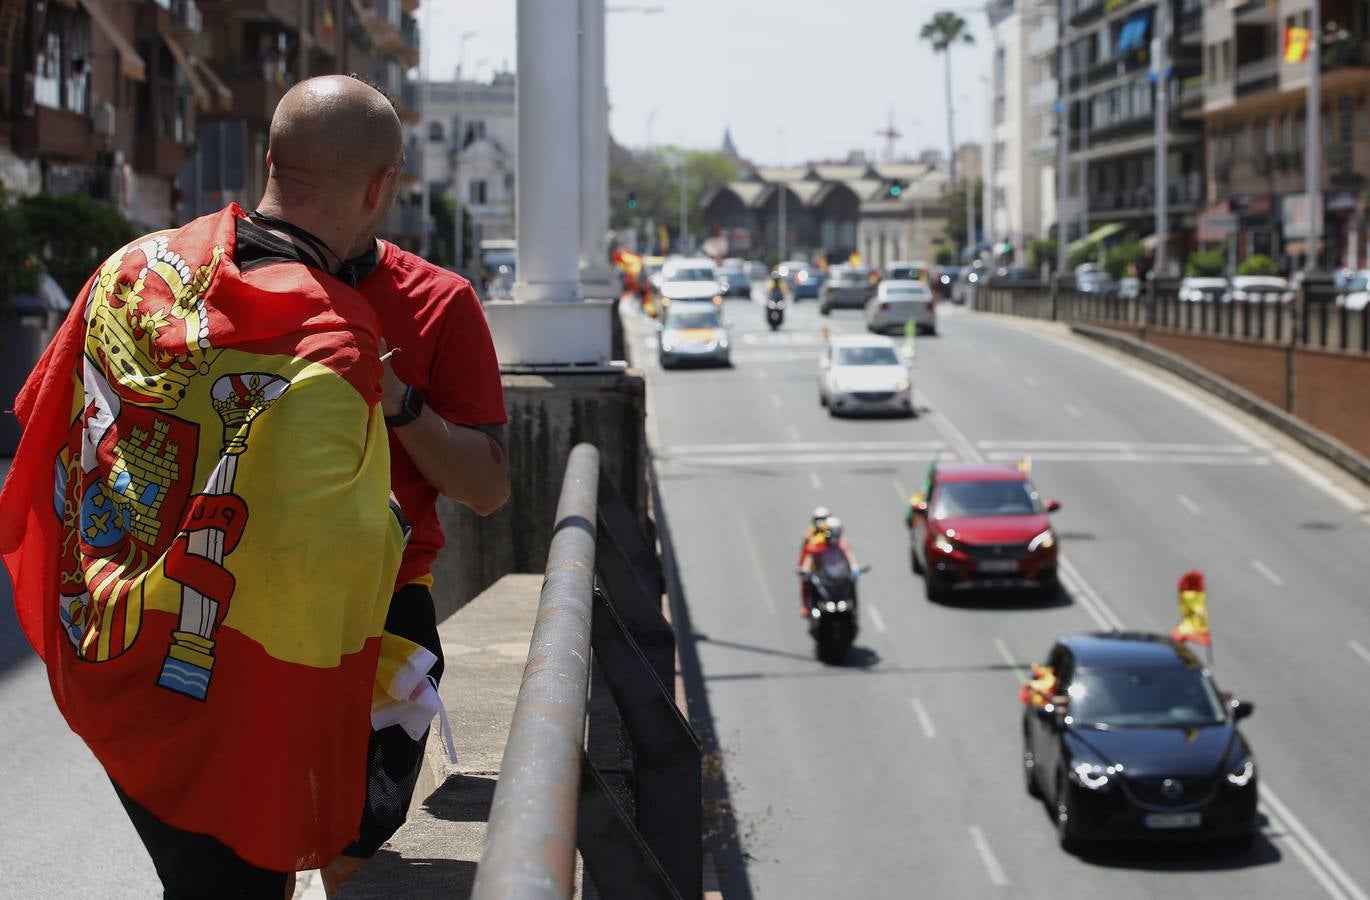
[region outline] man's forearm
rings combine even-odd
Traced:
[[[509,495],[509,472],[502,427],[497,432],[455,425],[446,421],[430,407],[425,407],[416,421],[395,429],[394,432],[426,480],[444,495],[469,507],[482,516],[490,515],[505,503]]]

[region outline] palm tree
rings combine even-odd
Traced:
[[[955,146],[953,131],[953,113],[951,95],[950,47],[955,43],[975,43],[966,20],[956,13],[947,11],[937,12],[921,29],[919,38],[930,43],[934,52],[944,54],[946,102],[948,124],[949,160],[949,176],[952,187],[956,184],[956,169]]]

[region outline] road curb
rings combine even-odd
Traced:
[[[1339,441],[1262,399],[1218,376],[1163,349],[1108,329],[1070,322],[1069,328],[1072,333],[1136,357],[1185,378],[1197,386],[1243,410],[1292,438],[1366,484],[1370,486],[1370,461]]]

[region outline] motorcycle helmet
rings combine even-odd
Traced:
[[[811,516],[812,523],[816,528],[823,526],[826,520],[831,516],[831,512],[827,507],[819,506],[814,509]]]
[[[836,541],[841,539],[843,534],[843,525],[841,519],[835,516],[828,516],[824,522],[830,540]]]

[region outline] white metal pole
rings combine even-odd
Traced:
[[[420,153],[420,191],[421,195],[419,255],[427,258],[429,252],[431,224],[432,218],[430,212],[430,172],[428,163],[429,143],[426,132],[430,110],[428,102],[429,91],[428,86],[432,43],[427,47],[422,46],[421,36],[421,58],[419,99],[421,124],[419,137]],[[430,38],[433,34],[431,27],[431,10],[436,0],[423,0],[423,35]]]
[[[682,253],[688,253],[690,249],[688,243],[687,181],[683,158],[677,165],[677,175],[679,183],[679,237],[680,249]]]
[[[1057,228],[1057,276],[1066,273],[1068,232],[1066,215],[1068,202],[1069,170],[1069,103],[1068,98],[1070,86],[1069,34],[1063,19],[1061,26],[1061,33],[1059,49],[1059,75],[1057,112],[1058,116],[1057,138],[1058,144],[1058,168],[1056,180],[1057,196],[1056,224]]]
[[[516,187],[517,279],[513,292],[517,301],[579,301],[580,141],[565,138],[580,133],[579,79],[579,5],[556,0],[517,0],[517,172]]]
[[[609,221],[608,198],[609,137],[607,125],[607,103],[605,83],[605,0],[579,0],[581,24],[580,40],[579,93],[582,112],[579,118],[580,152],[580,238],[579,245],[582,291],[585,296],[611,297],[615,295],[610,278],[605,243]]]
[[[1157,278],[1164,274],[1167,261],[1168,225],[1168,158],[1167,137],[1168,115],[1168,69],[1167,46],[1169,23],[1169,0],[1158,0],[1154,23],[1155,34],[1153,38],[1153,70],[1155,77],[1155,119],[1154,178],[1156,255],[1154,269]]]
[[[787,187],[782,177],[778,182],[779,195],[778,200],[777,244],[779,252],[779,262],[783,262],[787,257],[787,236],[786,203]],[[783,129],[780,133],[780,166],[784,167],[784,134]]]
[[[1321,176],[1322,134],[1320,107],[1320,45],[1321,31],[1320,0],[1313,0],[1310,6],[1311,14],[1308,53],[1308,79],[1306,103],[1306,199],[1308,219],[1306,240],[1305,271],[1312,272],[1317,266],[1317,247],[1320,229],[1320,205],[1318,201]]]

